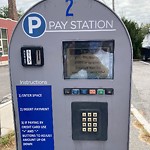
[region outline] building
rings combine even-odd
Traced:
[[[8,47],[12,34],[13,31],[17,23],[18,22],[10,19],[8,19],[0,18],[0,61],[7,61],[8,59]]]

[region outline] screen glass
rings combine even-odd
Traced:
[[[113,74],[114,74],[113,70],[114,66],[114,40],[110,40],[106,41],[64,41],[63,43],[63,47],[64,67],[64,79],[113,79]]]

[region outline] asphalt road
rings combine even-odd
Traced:
[[[149,145],[145,143],[139,139],[139,130],[133,126],[133,123],[135,120],[134,116],[131,115],[130,133],[130,150],[150,150],[150,145]],[[6,66],[4,67],[0,67],[0,101],[6,94],[7,96],[10,92],[10,88],[9,83],[10,85],[9,78],[8,67]],[[133,82],[132,93],[132,102],[134,105],[138,105],[140,100],[140,104],[141,102],[141,100],[137,90]],[[137,63],[135,64],[134,62],[133,69],[135,66],[137,70],[138,68],[138,66],[141,67],[141,65],[145,65],[141,63],[138,65]],[[148,68],[148,65],[147,66]]]
[[[134,97],[133,96],[133,100],[132,102],[135,107],[140,111],[149,123],[150,123],[150,63],[146,62],[147,63],[137,61],[133,63],[133,90],[132,94],[136,93]]]

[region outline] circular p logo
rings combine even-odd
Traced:
[[[45,33],[46,27],[46,21],[45,19],[41,14],[33,12],[34,13],[31,13],[26,16],[25,17],[23,21],[23,22],[22,26],[25,33],[27,35],[32,38],[37,38],[41,36]]]

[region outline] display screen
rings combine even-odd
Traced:
[[[63,47],[64,67],[64,79],[113,79],[113,74],[114,74],[113,70],[114,66],[114,40],[109,40],[105,41],[67,41],[63,42]]]

